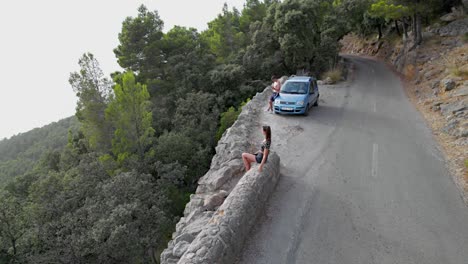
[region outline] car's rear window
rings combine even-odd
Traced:
[[[281,91],[281,93],[292,94],[306,94],[307,92],[307,83],[305,82],[287,82],[282,86]]]

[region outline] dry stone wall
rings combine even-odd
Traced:
[[[258,118],[260,111],[264,111],[271,91],[268,86],[262,93],[258,93],[249,103],[244,106],[236,122],[225,133],[219,142],[209,170],[199,181],[199,185],[195,194],[191,195],[190,200],[185,209],[184,215],[177,224],[171,240],[161,255],[161,264],[186,263],[232,263],[241,249],[246,238],[279,178],[280,158],[272,151],[261,173],[257,171],[257,166],[253,166],[249,172],[245,173],[241,156],[242,152],[255,151],[259,144],[261,127]]]

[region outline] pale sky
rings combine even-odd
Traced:
[[[84,52],[92,52],[98,60],[106,75],[120,69],[112,50],[118,45],[118,36],[123,20],[128,16],[136,17],[138,5],[144,4],[150,11],[157,10],[165,25],[165,32],[175,25],[197,28],[200,32],[208,27],[206,23],[213,19],[220,13],[225,2],[231,7],[243,8],[244,0],[115,0],[0,0],[0,140],[50,123],[75,114],[76,97],[68,83],[69,73],[79,70],[77,61]]]

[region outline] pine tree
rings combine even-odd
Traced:
[[[110,103],[106,111],[106,119],[110,120],[114,125],[116,129],[112,141],[112,151],[116,158],[119,164],[123,165],[129,162],[136,162],[140,164],[146,159],[154,155],[151,146],[153,142],[155,130],[152,127],[152,114],[149,100],[150,96],[145,85],[135,82],[135,75],[131,72],[127,72],[122,75],[120,84],[115,85],[114,89],[115,97]]]
[[[111,140],[112,128],[109,123],[105,121],[105,111],[108,102],[112,96],[111,83],[104,75],[99,66],[99,63],[91,53],[85,53],[79,60],[79,64],[81,68],[79,72],[75,72],[70,74],[69,82],[77,96],[79,98],[76,109],[76,115],[81,123],[83,132],[89,142],[90,147],[94,150],[101,152],[109,152],[111,145]]]

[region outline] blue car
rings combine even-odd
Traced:
[[[307,115],[311,106],[318,106],[319,94],[318,86],[317,81],[314,77],[302,76],[293,76],[285,82],[281,88],[279,96],[275,99],[274,104],[274,112],[277,114],[298,114]]]

